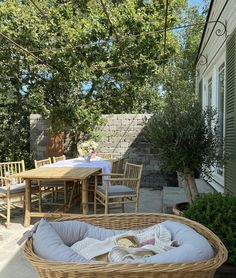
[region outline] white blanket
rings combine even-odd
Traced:
[[[175,248],[178,243],[171,241],[171,235],[169,231],[163,226],[160,223],[149,228],[145,231],[138,234],[133,231],[127,231],[127,233],[108,238],[106,240],[102,241],[92,238],[86,238],[73,244],[71,248],[80,255],[89,260],[108,253],[108,260],[111,262],[124,262],[128,259],[134,259],[140,257],[153,255],[162,252]],[[129,238],[133,237],[133,240],[136,244],[136,246],[125,246],[119,243],[120,238]],[[149,244],[153,240],[153,245]]]
[[[43,167],[78,167],[76,168],[85,167],[98,167],[102,169],[102,173],[107,173],[107,174],[111,173],[112,164],[111,161],[99,160],[98,159],[100,158],[93,159],[92,158],[90,162],[84,162],[86,161],[82,158],[77,158],[79,159],[69,159],[61,161],[51,164],[44,165]]]

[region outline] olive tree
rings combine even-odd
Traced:
[[[214,110],[210,109],[203,110],[200,104],[195,100],[172,99],[172,98],[167,100],[165,105],[161,111],[156,112],[147,124],[147,135],[152,145],[159,149],[159,157],[161,161],[161,168],[166,172],[170,172],[177,171],[184,178],[186,194],[190,202],[194,200],[197,194],[197,190],[195,182],[194,173],[197,170],[209,176],[212,166],[216,165],[219,161],[219,155],[220,151],[217,133],[216,114]]]

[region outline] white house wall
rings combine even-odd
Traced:
[[[217,108],[218,98],[217,90],[218,82],[218,70],[221,65],[225,63],[226,55],[226,40],[234,30],[236,27],[236,0],[215,0],[212,7],[210,15],[207,21],[216,21],[217,19],[225,24],[226,26],[226,33],[221,36],[216,36],[216,30],[220,29],[222,33],[224,30],[223,24],[217,23],[214,29],[214,23],[210,23],[207,25],[199,54],[205,55],[206,59],[203,57],[198,56],[198,61],[196,65],[197,74],[196,81],[196,86],[197,92],[199,87],[198,85],[201,79],[202,81],[202,104],[205,108],[208,104],[208,95],[207,88],[209,79],[212,78],[212,106]],[[224,182],[224,178],[217,175],[218,174],[213,174],[213,179],[210,183],[219,191],[223,191]],[[219,15],[221,17],[218,19]]]
[[[204,62],[204,58],[199,57],[196,68],[198,71],[198,80],[205,76],[207,70],[209,73],[209,68],[213,66],[218,59],[223,53],[219,53],[219,49],[225,48],[225,43],[226,39],[225,34],[222,36],[217,36],[215,33],[217,29],[223,30],[222,28],[223,26],[219,23],[217,23],[209,40],[209,37],[211,33],[215,23],[211,23],[207,25],[205,34],[200,51],[203,55],[207,57],[207,62],[205,65],[201,65],[201,61]],[[236,0],[215,0],[212,8],[210,16],[208,21],[216,21],[218,17],[221,12],[224,5],[227,2],[226,6],[219,19],[219,21],[223,22],[227,27],[227,38],[231,34],[236,27]],[[202,51],[205,46],[203,53]]]

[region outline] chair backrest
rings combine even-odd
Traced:
[[[20,160],[22,161],[6,162],[0,163],[0,182],[0,186],[4,186],[6,185],[6,181],[5,180],[1,179],[1,177],[7,178],[11,178],[12,175],[25,171],[25,165],[24,160]],[[14,178],[14,182],[21,183],[23,182],[23,179],[21,178]]]
[[[124,178],[131,179],[136,179],[136,181],[125,181],[125,184],[130,187],[136,190],[138,189],[138,191],[140,186],[142,173],[143,167],[143,165],[131,164],[133,163],[126,162],[124,172]]]
[[[120,174],[122,173],[123,175],[124,171],[124,160],[125,162],[124,158],[120,158],[122,159],[118,159],[112,162],[112,168],[111,173],[116,173]]]
[[[57,157],[53,156],[52,161],[54,163],[60,161],[62,161],[66,159],[66,156],[64,155],[60,156]]]
[[[96,156],[101,157],[103,159],[108,159],[106,160],[111,159],[113,158],[113,154],[111,153],[96,153]]]
[[[47,164],[51,164],[51,159],[49,158],[41,160],[34,160],[35,168],[38,168],[42,166]]]

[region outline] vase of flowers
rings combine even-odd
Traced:
[[[77,148],[79,155],[79,156],[84,158],[86,162],[89,162],[92,157],[96,155],[96,150],[98,146],[98,145],[95,141],[89,140],[90,141],[81,142],[83,143],[78,143]]]

